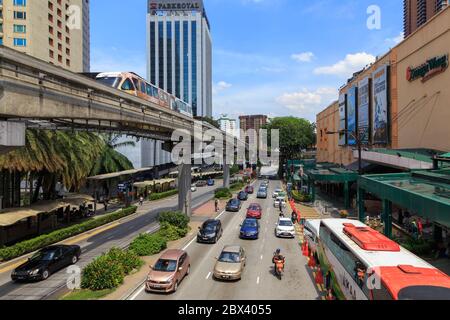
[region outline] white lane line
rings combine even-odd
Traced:
[[[218,219],[222,216],[222,215],[226,213],[226,210],[224,210],[215,218]]]
[[[208,280],[211,275],[211,272],[209,272],[205,279]]]
[[[263,255],[261,255],[261,260],[263,260]]]
[[[256,281],[257,285],[259,285],[260,281],[260,277],[257,277],[257,283]]]

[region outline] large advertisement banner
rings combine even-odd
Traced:
[[[369,85],[371,80],[367,77],[358,83],[358,129],[361,142],[365,145],[369,145],[370,129],[370,113],[369,115],[370,109],[370,90]]]
[[[373,144],[387,144],[388,142],[388,73],[388,66],[384,66],[375,71],[373,75],[373,99],[372,122],[373,120],[372,128]]]
[[[356,139],[355,139],[357,127],[357,95],[358,89],[355,85],[349,89],[349,90],[347,94],[347,119],[348,141],[348,145],[356,145]]]
[[[339,97],[339,139],[338,144],[339,146],[343,146],[347,144],[347,138],[346,140],[347,135],[344,131],[348,128],[346,127],[347,119],[347,113],[346,98],[346,94],[341,94]]]

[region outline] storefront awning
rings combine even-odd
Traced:
[[[106,174],[89,177],[87,178],[88,180],[97,181],[106,180],[123,177],[124,176],[128,176],[153,170],[153,168],[148,167],[150,168],[145,168],[129,170],[124,171],[120,172]]]
[[[138,182],[134,183],[133,186],[137,188],[147,188],[145,187],[161,184],[170,183],[174,183],[175,181],[175,179],[161,179],[159,180],[153,180]]]

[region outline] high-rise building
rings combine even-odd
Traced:
[[[225,114],[223,114],[218,120],[221,130],[224,131],[229,134],[236,136],[238,136],[236,120],[229,117]]]
[[[267,124],[268,117],[265,115],[250,115],[246,116],[241,116],[239,117],[240,123],[240,130],[242,130],[246,131],[252,129],[256,130],[256,131],[259,135],[259,130],[266,124]]]
[[[449,4],[449,0],[404,0],[404,34],[406,38],[408,36],[425,23]]]
[[[53,64],[77,72],[89,72],[90,67],[89,12],[89,0],[0,0],[0,44],[14,49]]]
[[[201,117],[212,117],[212,46],[209,23],[202,0],[148,0],[147,29],[147,52],[148,60],[147,65],[148,81],[192,105],[194,116]]]

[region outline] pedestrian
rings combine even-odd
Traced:
[[[413,221],[411,223],[411,231],[413,236],[417,241],[418,235],[418,230],[416,221],[413,218]]]
[[[219,203],[218,199],[215,199],[215,212],[218,212],[219,210]]]
[[[141,207],[143,204],[144,198],[142,194],[139,199],[139,203]]]
[[[418,233],[418,237],[421,238],[423,237],[423,226],[421,218],[418,218],[417,225]]]
[[[325,288],[328,290],[332,289],[331,288],[331,274],[330,270],[328,270],[325,276]]]
[[[103,200],[105,212],[107,212],[108,208],[108,201],[105,197],[104,200]]]

